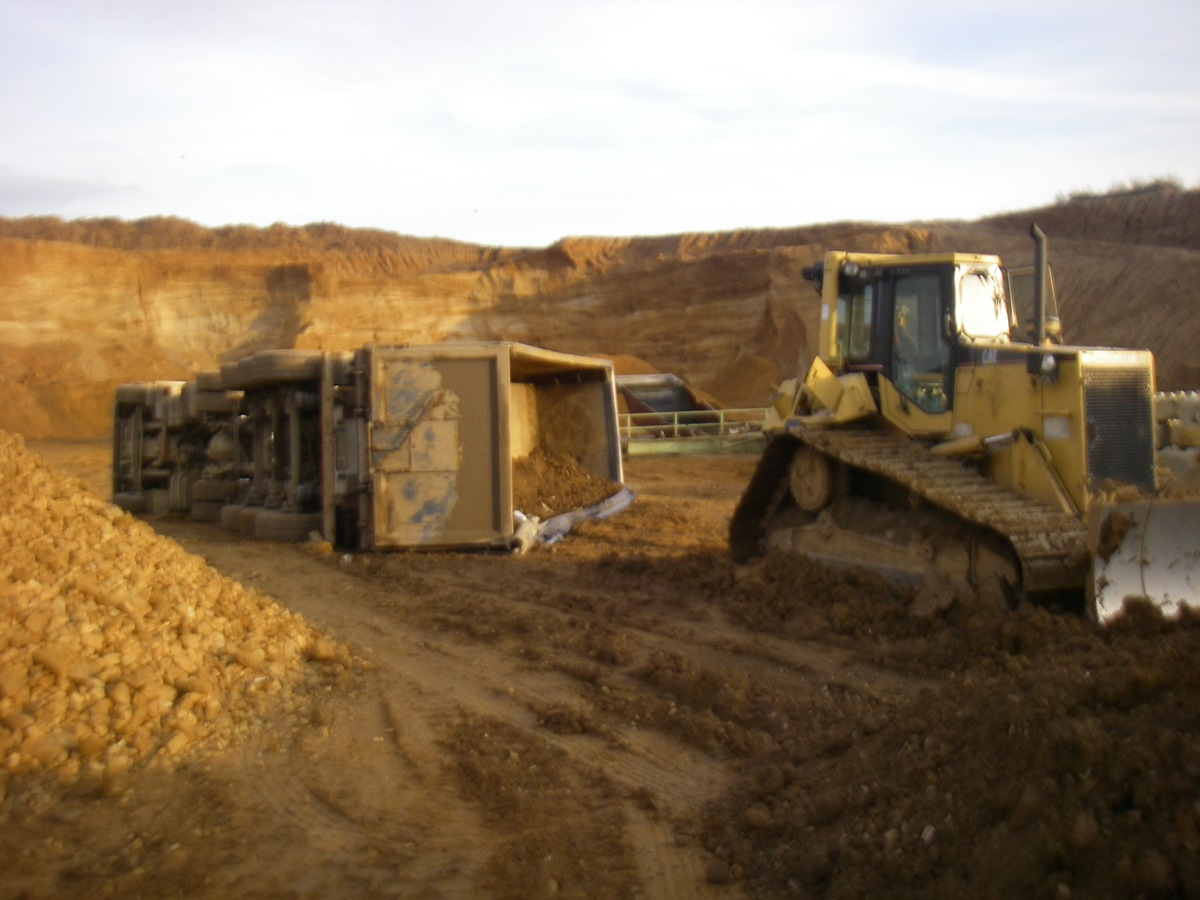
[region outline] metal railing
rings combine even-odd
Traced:
[[[761,430],[765,412],[764,408],[693,410],[658,412],[619,413],[618,420],[622,446],[628,450],[630,444],[639,444],[645,449],[650,442],[703,443],[718,450],[722,447],[750,441],[761,441]]]

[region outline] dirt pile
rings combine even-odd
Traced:
[[[113,782],[142,761],[172,766],[202,748],[216,749],[233,745],[271,716],[303,717],[310,703],[309,690],[350,660],[344,648],[320,636],[300,617],[259,592],[225,578],[175,543],[91,493],[83,483],[49,468],[16,437],[0,431],[0,696],[0,790],[15,776],[48,772],[67,782],[82,776]]]
[[[805,722],[797,732],[775,727],[776,749],[748,759],[740,784],[709,818],[709,848],[765,895],[892,896],[902,884],[914,896],[1196,896],[1200,891],[1200,738],[1194,726],[1200,683],[1193,660],[1200,651],[1200,621],[1192,615],[1173,625],[1142,609],[1102,632],[1079,617],[1026,606],[1013,613],[962,606],[929,620],[910,616],[907,595],[869,577],[837,575],[800,559],[768,559],[717,589],[715,598],[732,618],[771,634],[854,647],[885,670],[924,680],[909,694],[888,693],[881,682],[873,692],[799,697],[774,711],[779,722]]]
[[[620,489],[620,485],[589,473],[572,460],[538,448],[529,454],[515,461],[513,467],[513,506],[528,515],[545,518],[568,510],[592,506],[611,496]]]

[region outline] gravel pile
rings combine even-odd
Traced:
[[[269,717],[281,713],[303,716],[310,704],[310,687],[350,661],[346,649],[321,637],[301,618],[263,594],[225,578],[199,558],[89,491],[83,482],[53,470],[26,447],[21,437],[0,432],[0,790],[18,773],[52,773],[67,782],[83,774],[105,778],[122,775],[141,762],[171,765],[202,748],[218,749],[235,744]]]

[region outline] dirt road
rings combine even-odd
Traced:
[[[725,552],[727,518],[754,465],[752,457],[631,459],[626,478],[639,496],[631,509],[605,522],[584,524],[559,544],[522,557],[452,554],[339,555],[311,547],[248,542],[213,526],[166,516],[151,524],[221,572],[278,599],[351,651],[356,659],[301,722],[282,718],[239,749],[205,755],[173,772],[137,771],[119,784],[62,783],[49,802],[29,802],[16,781],[6,798],[0,893],[31,896],[384,897],[1009,896],[1145,896],[1200,892],[1198,627],[1135,622],[1102,635],[1077,619],[1030,608],[1008,614],[957,607],[931,620],[910,614],[907,594],[859,573],[835,574],[792,560],[734,567]],[[107,447],[41,444],[43,456],[104,489]]]

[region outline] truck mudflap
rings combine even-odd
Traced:
[[[569,510],[543,520],[535,516],[527,515],[519,510],[514,510],[514,531],[508,542],[509,549],[517,555],[540,545],[553,544],[562,538],[580,521],[605,519],[625,509],[634,501],[635,493],[626,486],[613,495],[593,505]]]
[[[1105,624],[1121,614],[1128,602],[1149,602],[1169,618],[1177,617],[1185,606],[1200,612],[1200,499],[1156,499],[1106,504],[1093,514],[1090,535],[1093,563],[1087,614],[1098,623]]]

